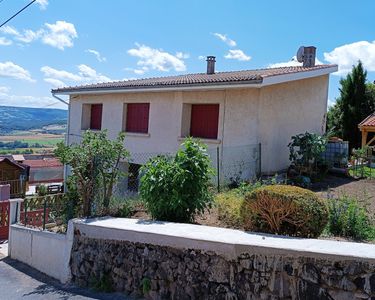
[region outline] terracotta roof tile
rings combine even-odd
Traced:
[[[157,88],[170,87],[192,86],[196,85],[225,84],[247,83],[251,84],[262,83],[263,79],[269,77],[317,70],[335,67],[337,65],[317,65],[317,66],[306,68],[308,67],[295,66],[276,68],[272,68],[240,71],[220,72],[213,74],[199,73],[173,76],[149,78],[132,80],[110,82],[91,84],[86,85],[65,87],[51,90],[54,93],[72,92],[85,91],[90,91],[98,89],[106,89],[110,90],[115,89]]]
[[[55,167],[59,167],[64,165],[57,159],[39,159],[37,160],[25,160],[23,163],[23,164],[31,167],[32,168],[40,168]]]
[[[365,118],[359,125],[359,127],[365,127],[372,126],[370,127],[374,126],[375,128],[375,111],[374,113]]]

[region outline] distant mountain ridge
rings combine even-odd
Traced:
[[[8,133],[14,130],[28,130],[41,128],[44,126],[55,124],[60,124],[62,125],[67,123],[67,117],[68,111],[60,109],[34,108],[22,107],[0,106],[0,134]]]

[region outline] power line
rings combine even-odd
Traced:
[[[43,106],[43,108],[49,107],[60,103],[59,101],[55,102],[54,102],[47,105]]]
[[[27,5],[20,10],[4,22],[0,25],[0,28],[6,24],[15,17],[31,5],[37,0],[34,0],[32,1]],[[2,0],[0,3],[3,1],[5,0]]]

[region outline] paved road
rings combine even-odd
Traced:
[[[65,300],[72,299],[76,300],[91,299],[119,299],[124,300],[128,298],[120,294],[111,294],[97,293],[91,290],[78,288],[70,285],[63,285],[47,276],[24,264],[4,256],[2,251],[0,251],[0,300],[7,300],[20,299],[25,300],[43,299],[50,300],[58,299]]]

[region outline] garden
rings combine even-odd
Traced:
[[[339,177],[328,175],[328,163],[321,159],[321,153],[325,150],[326,138],[315,134],[305,133],[293,137],[289,145],[291,165],[287,173],[240,183],[236,188],[227,187],[219,193],[215,190],[211,179],[214,174],[206,146],[197,140],[190,138],[185,141],[174,156],[156,156],[141,168],[140,189],[139,194],[124,199],[113,195],[114,187],[122,176],[127,176],[120,170],[119,161],[129,159],[129,153],[124,147],[124,135],[120,134],[116,140],[112,141],[108,139],[105,131],[98,133],[88,131],[84,134],[82,144],[69,146],[59,144],[56,154],[62,161],[71,167],[71,175],[68,181],[68,191],[65,197],[65,208],[62,210],[66,220],[73,217],[90,217],[107,216],[189,223],[238,229],[249,231],[298,237],[340,239],[355,241],[375,241],[374,210],[374,180],[355,180],[349,177]],[[363,185],[360,189],[356,188],[356,184]],[[349,187],[347,192],[343,187]]]

